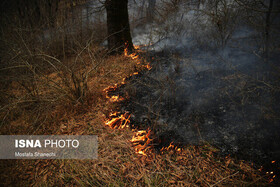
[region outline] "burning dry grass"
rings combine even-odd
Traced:
[[[134,132],[128,128],[117,129],[129,123],[129,114],[124,114],[120,118],[117,113],[113,114],[120,122],[114,122],[113,130],[104,125],[105,116],[102,112],[110,111],[114,111],[114,102],[106,97],[107,93],[105,89],[105,95],[98,97],[92,97],[91,100],[96,100],[89,110],[83,114],[77,113],[73,113],[69,114],[59,121],[59,125],[55,126],[53,125],[48,128],[54,134],[73,134],[77,135],[88,134],[94,134],[98,135],[99,148],[97,160],[31,160],[1,161],[1,183],[7,185],[23,186],[27,185],[40,186],[148,186],[168,186],[172,185],[181,186],[211,186],[234,185],[238,186],[243,185],[262,185],[266,182],[260,175],[258,170],[254,169],[251,165],[243,162],[236,162],[229,157],[222,159],[214,155],[217,150],[209,145],[196,147],[190,146],[183,148],[178,148],[173,145],[163,149],[159,152],[155,151],[152,144],[151,131],[147,130],[139,131]],[[111,90],[124,81],[125,77],[132,75],[135,71],[139,71],[143,66],[133,62],[128,58],[121,56],[116,57],[110,57],[105,61],[103,65],[89,81],[89,87],[97,92],[102,93],[104,89],[111,85],[115,85]],[[43,133],[45,129],[37,130],[38,134]],[[16,133],[24,133],[24,128],[22,131]]]

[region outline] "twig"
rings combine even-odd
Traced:
[[[225,180],[239,173],[239,171],[237,171],[237,172],[224,178],[212,185],[209,186],[211,187],[216,186],[216,185]]]

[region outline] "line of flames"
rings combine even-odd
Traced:
[[[118,113],[116,112],[114,112],[109,115],[110,119],[109,118],[106,122],[105,120],[105,125],[111,127],[109,128],[114,128],[116,129],[128,127],[129,122],[130,124],[130,120],[129,120],[131,115],[127,113],[118,115]],[[115,84],[106,88],[103,90],[106,94],[106,98],[109,99],[110,102],[119,102],[124,100],[126,98],[121,97],[118,95],[109,96],[108,93],[114,91],[119,87],[122,85],[126,84],[126,79],[132,76],[139,74],[138,72],[134,72],[127,77],[123,78],[122,82],[118,84],[118,83]],[[142,62],[139,60],[139,55],[136,53],[128,54],[128,50],[126,47],[124,50],[124,55],[131,58],[132,60],[138,64]],[[147,69],[151,69],[150,65],[146,65],[147,67]],[[135,49],[139,49],[139,46],[134,46]]]
[[[153,139],[151,137],[151,130],[138,130],[140,131],[136,131],[132,138],[130,142],[132,143],[136,153],[140,154],[141,155],[148,156],[152,151],[153,146],[152,143]],[[127,113],[123,114],[119,114],[118,112],[114,112],[109,115],[109,120],[105,121],[105,125],[111,127],[109,128],[118,129],[122,129],[128,127],[129,127],[130,120],[131,114]],[[127,78],[123,78],[123,80],[121,83],[113,85],[108,87],[103,90],[106,94],[106,98],[111,102],[117,102],[122,101],[125,99],[118,95],[112,96],[108,96],[108,92],[114,91],[120,86],[126,84],[126,82],[125,82]],[[128,50],[126,47],[124,50],[124,55],[129,58],[137,64],[140,64],[141,62],[139,55],[136,53],[128,54]],[[172,142],[168,147],[164,147],[161,149],[161,153],[171,150],[171,149],[177,151],[181,151],[181,148],[177,148]],[[149,70],[153,69],[152,68],[149,63],[145,65],[142,65]],[[135,72],[131,74],[128,78],[130,77],[138,74],[138,72]],[[139,51],[140,50],[140,46],[134,46],[135,49]]]
[[[150,130],[146,131],[147,130],[140,130],[135,133],[131,140],[131,142],[133,145],[135,149],[136,153],[143,155],[147,155],[151,147],[151,144],[150,146],[152,139],[151,140],[149,136],[150,136],[151,132]],[[131,114],[126,113],[124,114],[119,114],[118,112],[114,112],[109,115],[109,119],[105,121],[105,125],[111,127],[109,128],[118,129],[122,129],[128,127],[129,127],[130,120]],[[114,91],[120,86],[125,84],[127,78],[123,78],[123,80],[121,83],[113,85],[108,87],[103,90],[106,94],[106,98],[111,102],[117,102],[122,101],[125,99],[117,95],[112,96],[108,96],[108,92]],[[126,47],[124,50],[124,54],[125,56],[130,58],[131,60],[137,64],[140,64],[141,62],[139,55],[135,53],[128,54],[128,50]],[[152,68],[149,63],[146,65],[142,65],[144,66],[149,70]],[[138,74],[138,72],[133,72],[129,77],[133,76]],[[140,50],[140,46],[134,46],[135,49],[139,51]]]

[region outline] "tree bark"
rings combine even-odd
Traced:
[[[265,57],[268,57],[269,51],[270,34],[270,19],[273,6],[273,0],[270,0],[269,2],[269,6],[268,10],[266,14],[266,18],[265,33]]]
[[[147,21],[149,22],[153,22],[154,18],[155,10],[156,0],[149,0],[148,3],[149,1],[147,12]]]
[[[106,0],[105,5],[106,10],[107,14],[107,19],[108,41],[108,46],[109,50],[113,53],[122,53],[126,47],[129,51],[133,51],[133,45],[130,30],[128,11],[127,4],[128,4],[128,0]]]

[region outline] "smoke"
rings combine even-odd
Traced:
[[[152,23],[133,29],[133,40],[135,44],[146,45],[151,57],[155,57],[152,70],[136,80],[132,79],[130,85],[136,87],[137,95],[129,99],[134,102],[124,108],[134,114],[133,120],[136,124],[145,126],[153,126],[159,136],[169,136],[172,142],[183,144],[198,144],[205,141],[220,148],[223,154],[235,154],[243,159],[259,161],[267,159],[271,160],[279,157],[280,142],[279,111],[279,85],[277,75],[280,71],[270,66],[277,63],[276,58],[262,59],[261,39],[256,37],[260,35],[256,29],[242,21],[240,10],[230,9],[230,17],[223,27],[223,31],[219,31],[219,26],[215,19],[204,12],[209,11],[209,5],[201,5],[199,10],[191,10],[195,8],[186,4],[181,4],[175,11],[171,12],[164,18],[158,18]],[[279,52],[275,51],[274,56],[279,56]],[[159,7],[165,4],[158,4]]]

